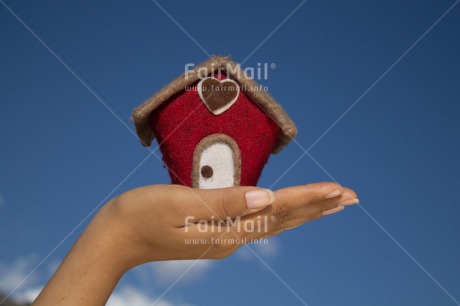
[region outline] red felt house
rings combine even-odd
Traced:
[[[149,146],[156,137],[163,155],[163,160],[167,167],[173,183],[200,188],[220,188],[241,185],[256,185],[261,172],[271,153],[277,153],[295,137],[297,130],[293,122],[278,103],[258,84],[244,72],[239,65],[225,57],[215,56],[184,74],[164,87],[133,112],[133,118],[139,138],[144,146]]]

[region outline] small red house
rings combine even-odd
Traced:
[[[246,74],[240,66],[226,57],[215,56],[175,79],[133,111],[133,118],[139,138],[144,146],[150,146],[152,140],[156,137],[163,155],[163,160],[167,167],[173,183],[199,188],[220,188],[241,185],[255,186],[270,153],[277,153],[295,137],[297,130],[293,122],[278,103],[258,84]]]

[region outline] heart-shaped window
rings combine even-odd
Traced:
[[[198,93],[201,99],[209,110],[215,115],[220,115],[231,107],[236,101],[239,95],[240,88],[238,83],[233,80],[229,79],[219,80],[212,77],[208,77],[203,79],[198,83],[197,88]]]

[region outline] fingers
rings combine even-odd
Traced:
[[[358,203],[356,192],[350,189],[341,187],[339,184],[331,183],[318,183],[305,186],[292,187],[279,190],[275,192],[275,201],[273,205],[255,214],[247,216],[243,219],[243,222],[255,222],[260,215],[266,216],[271,220],[268,232],[261,235],[258,233],[251,233],[250,238],[253,239],[275,235],[287,229],[296,227],[306,222],[328,215],[342,211],[345,207]]]
[[[344,188],[343,192],[340,196],[340,202],[339,202],[337,207],[327,210],[323,212],[323,216],[329,215],[343,210],[348,206],[354,205],[359,203],[359,199],[357,197],[356,193],[352,190],[348,188]]]
[[[176,221],[178,227],[188,226],[204,220],[225,220],[229,217],[234,218],[242,216],[242,221],[249,220],[259,216],[273,217],[276,221],[274,227],[278,229],[297,226],[308,221],[341,211],[344,207],[358,203],[356,193],[352,190],[331,182],[325,182],[286,188],[278,190],[274,193],[270,190],[254,187],[240,187],[206,190],[194,189],[185,187],[179,192],[174,193],[182,197],[183,201],[174,201],[176,208],[180,213]],[[184,223],[184,216],[187,216]]]
[[[341,197],[341,201],[339,204],[339,205],[344,206],[348,206],[359,203],[359,200],[356,193],[352,190],[348,188],[344,188],[344,191]]]
[[[273,214],[276,216],[283,217],[286,211],[289,211],[291,219],[299,215],[305,214],[320,217],[323,212],[337,207],[340,199],[345,190],[343,187],[336,183],[328,182],[321,183],[318,183],[281,189],[275,192],[276,201],[273,207]]]
[[[276,191],[274,202],[272,193],[261,188],[243,187],[212,190],[193,190],[200,199],[189,203],[188,210],[197,217],[199,222],[192,223],[188,226],[179,230],[184,230],[189,237],[198,237],[216,245],[211,249],[213,254],[230,254],[241,244],[278,234],[288,229],[296,227],[308,221],[341,211],[345,207],[357,202],[357,197],[354,191],[334,183],[327,182],[286,188]],[[225,243],[215,243],[216,239]],[[219,223],[219,219],[228,221]],[[226,219],[227,215],[234,219]]]
[[[317,183],[299,186],[284,188],[276,191],[275,193],[276,201],[277,205],[288,205],[293,208],[297,208],[305,206],[305,202],[317,202],[317,203],[340,196],[343,193],[344,189],[343,187],[336,183],[328,182],[323,182],[321,183]]]
[[[336,207],[323,212],[322,215],[324,216],[329,215],[343,210],[346,208],[343,206],[338,206]]]

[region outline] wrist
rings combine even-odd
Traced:
[[[79,238],[63,261],[58,269],[34,303],[34,306],[49,305],[104,305],[121,277],[131,268],[120,246],[119,229],[110,216],[108,207],[104,206],[96,215]]]
[[[104,205],[100,210],[82,235],[82,238],[87,239],[88,250],[93,252],[97,249],[95,256],[106,263],[106,265],[111,267],[113,272],[122,275],[132,268],[136,266],[136,258],[134,255],[135,246],[134,245],[135,241],[132,237],[132,230],[127,221],[119,213],[114,205],[112,200]]]

